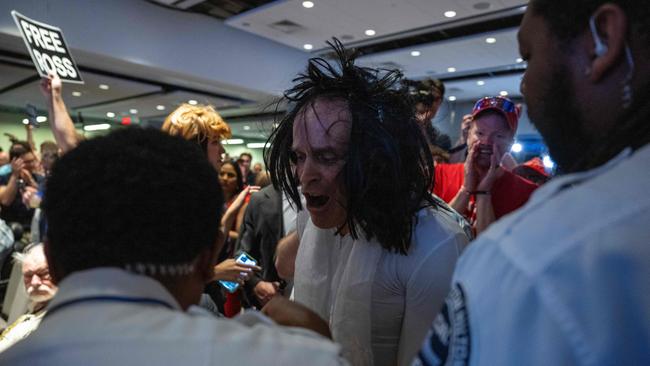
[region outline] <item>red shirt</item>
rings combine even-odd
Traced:
[[[537,185],[510,172],[504,170],[504,174],[496,180],[491,191],[491,197],[495,218],[497,219],[517,209],[525,204],[534,190],[538,188]],[[464,181],[464,163],[458,163],[456,164],[437,164],[435,170],[434,193],[448,203],[450,203],[459,191]]]

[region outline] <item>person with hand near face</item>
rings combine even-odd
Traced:
[[[0,176],[0,218],[8,222],[16,222],[21,224],[26,231],[29,231],[34,209],[23,203],[22,196],[23,192],[27,189],[31,189],[38,190],[39,186],[43,181],[44,177],[36,173],[38,163],[35,155],[28,143],[21,141],[17,141],[12,146],[9,152],[11,163],[11,172]]]
[[[518,123],[519,111],[509,99],[502,97],[487,97],[478,101],[473,108],[470,128],[468,132],[468,155],[465,163],[449,164],[441,164],[436,166],[434,193],[450,204],[457,211],[468,218],[477,234],[485,230],[492,222],[524,205],[537,186],[531,182],[517,176],[502,168],[500,162],[513,142]]]

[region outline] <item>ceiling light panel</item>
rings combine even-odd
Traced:
[[[366,30],[371,29],[382,35],[396,34],[419,28],[428,27],[478,15],[484,14],[485,10],[475,9],[473,6],[478,0],[415,0],[393,1],[360,0],[350,1],[312,1],[314,7],[307,9],[302,6],[303,2],[285,1],[274,1],[262,7],[228,18],[225,23],[230,26],[300,49],[307,43],[314,43],[313,39],[322,40],[330,39],[332,36],[353,35],[364,37]],[[491,0],[489,11],[497,11],[527,4],[528,0]],[[299,26],[298,30],[289,34],[268,25],[288,21]],[[344,43],[356,41],[358,39],[342,40]],[[456,12],[453,17],[451,12]],[[386,21],[388,16],[391,21]],[[321,45],[315,45],[318,49]]]
[[[399,64],[406,77],[416,79],[427,77],[447,77],[450,68],[454,68],[456,73],[471,73],[478,70],[488,70],[497,67],[509,67],[516,63],[513,61],[520,57],[518,49],[517,34],[518,30],[513,28],[498,32],[493,32],[442,42],[418,45],[417,50],[421,52],[422,57],[411,57],[410,52],[414,47],[408,50],[401,49],[359,57],[359,65],[374,67],[390,62]],[[486,44],[485,39],[491,36],[497,38],[498,42],[494,44]],[[438,74],[429,74],[430,70],[435,70]]]

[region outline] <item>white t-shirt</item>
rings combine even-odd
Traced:
[[[50,366],[85,365],[265,365],[334,365],[347,364],[339,355],[339,346],[312,332],[302,329],[277,326],[269,319],[259,314],[260,323],[246,315],[242,322],[223,318],[216,318],[203,309],[193,306],[184,312],[169,292],[158,282],[148,277],[129,273],[116,268],[99,268],[71,274],[62,281],[57,294],[48,307],[49,311],[35,332],[0,355],[0,365]],[[56,308],[67,303],[65,307]]]
[[[329,322],[335,341],[341,344],[344,356],[354,365],[403,365],[410,361],[417,351],[430,323],[441,306],[448,290],[455,262],[468,241],[467,236],[452,214],[441,208],[436,209],[428,207],[419,211],[409,252],[406,256],[383,249],[376,240],[367,241],[361,238],[355,241],[349,236],[335,235],[335,229],[318,229],[309,219],[302,234],[296,264],[294,298],[312,309]]]
[[[650,365],[650,193],[650,145],[631,155],[627,150],[604,166],[590,171],[557,178],[537,190],[524,207],[493,225],[474,242],[462,256],[454,275],[453,288],[443,310],[433,324],[431,332],[414,364],[491,365]]]

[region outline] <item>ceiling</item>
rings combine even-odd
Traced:
[[[305,44],[311,44],[314,51],[327,47],[325,42],[333,37],[338,37],[345,44],[361,41],[370,41],[386,36],[447,23],[522,6],[526,4],[527,0],[410,0],[312,0],[313,8],[305,8],[302,4],[302,0],[273,1],[273,3],[227,19],[226,24],[296,48],[303,49]],[[453,11],[457,14],[451,18],[444,17],[446,11]],[[277,23],[289,22],[297,26],[282,26]],[[371,36],[366,36],[365,31],[370,29],[376,32]]]
[[[365,50],[358,63],[365,66],[401,69],[407,78],[418,79],[430,77],[445,81],[447,96],[460,102],[473,100],[505,91],[512,97],[520,97],[519,83],[526,64],[518,62],[517,27],[486,24],[495,19],[521,15],[527,0],[313,0],[313,7],[305,8],[302,0],[144,0],[150,3],[225,19],[226,25],[293,48],[314,56],[327,55],[326,41],[337,36],[344,44]],[[134,123],[149,121],[160,123],[168,113],[181,103],[191,100],[215,106],[231,125],[235,136],[253,140],[266,139],[276,117],[272,99],[246,99],[210,89],[182,87],[183,83],[172,84],[140,78],[137,72],[117,74],[103,71],[102,63],[82,65],[84,85],[64,84],[64,97],[74,116],[81,113],[85,120],[103,120],[119,123],[123,117],[129,117]],[[29,102],[44,112],[45,105],[38,89],[39,82],[30,60],[20,55],[2,53],[0,48],[0,107],[20,111]],[[456,12],[452,18],[444,15],[449,11]],[[365,34],[367,30],[374,30],[372,37]],[[312,45],[311,49],[305,51],[304,44]],[[99,89],[100,84],[107,85],[109,89]],[[492,37],[494,42],[485,42]]]
[[[358,47],[362,52],[359,63],[365,66],[391,69],[398,68],[410,79],[437,78],[445,81],[450,96],[459,101],[475,100],[481,97],[506,91],[511,97],[520,97],[519,82],[526,65],[519,59],[517,36],[517,27],[497,28],[488,26],[486,22],[494,19],[523,14],[527,0],[401,0],[312,0],[313,8],[304,8],[302,0],[287,0],[275,2],[226,19],[226,24],[231,26],[304,51],[314,55],[327,56],[327,41],[335,36],[350,47]],[[452,10],[456,15],[450,18],[444,14]],[[373,36],[366,36],[366,30],[374,30]],[[308,51],[303,47],[307,44],[313,46]],[[479,80],[484,81],[486,85],[476,85]],[[382,53],[376,49],[389,49]]]

